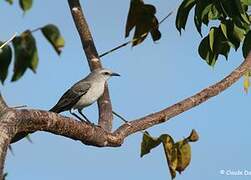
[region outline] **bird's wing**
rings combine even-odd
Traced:
[[[85,83],[80,84],[82,85],[77,84],[75,85],[64,93],[62,97],[60,98],[58,102],[54,107],[49,110],[50,111],[58,113],[68,110],[70,110],[78,101],[84,94],[86,94],[90,87],[91,86],[89,82],[88,84],[87,82]]]

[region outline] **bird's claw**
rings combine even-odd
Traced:
[[[84,120],[82,122],[86,123],[87,124],[92,126],[93,127],[103,128],[99,125],[97,125],[92,122]]]

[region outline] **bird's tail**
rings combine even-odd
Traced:
[[[61,108],[57,107],[59,106],[55,106],[53,107],[48,111],[52,112],[59,113],[61,112]]]

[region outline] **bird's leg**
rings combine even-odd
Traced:
[[[81,118],[75,113],[70,110],[69,112],[78,119],[82,122],[83,122],[85,121]]]
[[[120,115],[114,111],[112,111],[112,113],[123,121],[127,124],[131,126],[130,122],[128,121]]]
[[[123,121],[127,124],[132,127],[131,123],[120,115],[114,111],[112,111],[112,113]],[[140,132],[144,134],[145,134],[145,133],[142,129]]]
[[[83,115],[82,116],[86,121],[87,122],[91,124],[94,124],[90,121],[89,121],[87,117],[82,113],[81,109],[78,109],[79,114]]]

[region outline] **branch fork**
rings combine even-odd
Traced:
[[[227,89],[245,74],[245,72],[251,69],[251,52],[249,54],[242,64],[226,77],[217,83],[204,89],[196,94],[158,112],[152,113],[146,116],[130,121],[127,123],[122,125],[112,133],[112,108],[108,88],[106,84],[104,95],[98,100],[99,114],[99,126],[92,125],[78,121],[72,118],[63,116],[55,113],[41,110],[29,109],[20,109],[8,107],[0,92],[0,179],[3,179],[3,169],[8,147],[10,143],[18,141],[28,133],[32,133],[38,131],[44,131],[76,140],[80,140],[83,144],[100,147],[117,147],[122,145],[126,137],[137,132],[144,130],[158,124],[163,123],[180,114],[200,104],[217,95]],[[69,6],[76,26],[81,39],[84,51],[87,57],[90,69],[93,70],[102,67],[101,63],[87,24],[80,5],[79,0],[68,0]]]

